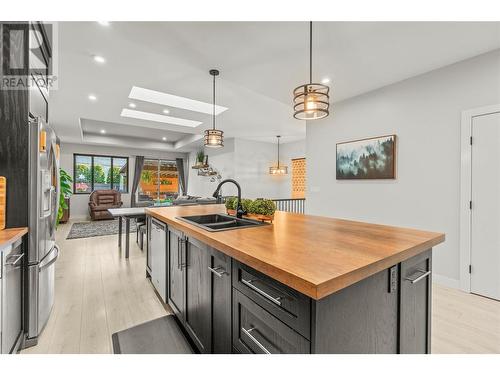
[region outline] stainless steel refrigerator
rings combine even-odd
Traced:
[[[54,301],[55,263],[59,254],[59,249],[55,242],[55,237],[59,200],[60,187],[59,174],[59,141],[54,131],[40,118],[30,120],[29,130],[29,236],[27,257],[26,310],[26,332],[25,347],[35,345],[50,316]]]

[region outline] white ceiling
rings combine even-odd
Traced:
[[[51,91],[50,106],[51,121],[63,142],[92,143],[183,151],[199,147],[202,132],[211,126],[211,115],[171,107],[169,115],[204,122],[200,126],[192,128],[121,117],[120,113],[131,102],[127,98],[133,85],[206,102],[212,102],[212,78],[208,72],[212,67],[221,70],[217,83],[217,103],[230,109],[217,116],[218,128],[224,130],[226,137],[239,137],[274,142],[276,133],[283,135],[283,143],[305,138],[305,123],[292,118],[292,89],[308,80],[308,22],[112,22],[108,28],[96,22],[60,22],[59,26],[58,89]],[[330,77],[334,117],[336,102],[496,49],[500,47],[500,23],[471,22],[319,22],[314,25],[314,80],[319,81],[325,77]],[[163,106],[134,100],[138,110],[162,114]],[[106,64],[96,64],[92,58],[95,54],[106,58]],[[88,94],[95,94],[99,100],[93,102],[88,100]],[[105,127],[106,135],[98,133]],[[161,141],[162,136],[168,137],[166,142]]]

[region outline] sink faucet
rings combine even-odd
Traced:
[[[222,185],[228,182],[233,183],[237,188],[238,194],[237,198],[237,202],[236,217],[241,219],[244,214],[246,214],[246,210],[245,212],[241,204],[241,188],[239,184],[233,179],[225,179],[219,183],[216,189],[213,194],[214,199],[219,197],[219,192]]]

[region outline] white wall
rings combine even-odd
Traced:
[[[101,155],[124,156],[129,157],[129,192],[131,191],[135,165],[135,155],[141,155],[152,158],[161,158],[169,160],[174,160],[179,157],[186,159],[185,169],[187,165],[187,153],[177,153],[125,148],[104,146],[98,146],[83,144],[61,143],[61,167],[73,177],[73,153],[81,153]],[[89,218],[88,209],[89,194],[73,194],[70,199],[70,217],[73,219],[84,219]],[[131,196],[130,193],[122,194],[123,207],[130,207]]]
[[[500,103],[500,50],[491,52],[333,105],[332,112],[327,119],[307,123],[307,160],[308,186],[306,211],[310,214],[337,217],[438,231],[446,233],[446,242],[436,247],[434,254],[434,269],[440,280],[458,286],[459,272],[459,211],[460,129],[461,111],[477,107]],[[339,142],[393,133],[397,135],[397,179],[389,181],[335,181],[335,144]]]
[[[233,178],[241,185],[243,196],[247,198],[291,198],[291,188],[290,173],[285,176],[272,176],[268,174],[269,168],[277,162],[277,145],[272,143],[252,141],[238,138],[226,140],[224,148],[220,149],[204,149],[209,157],[209,164],[221,173],[222,179]],[[190,168],[188,190],[190,195],[201,196],[211,196],[216,187],[218,182],[210,182],[210,178],[197,176],[197,171]],[[282,144],[280,161],[287,164],[291,169],[291,158],[305,157],[305,141]],[[229,195],[236,194],[236,189],[228,185],[223,187],[223,195]],[[197,152],[191,152],[190,157],[190,165],[194,164]]]

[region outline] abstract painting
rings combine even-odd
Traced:
[[[396,135],[388,135],[377,137],[340,143],[336,144],[336,176],[337,180],[359,179],[395,179],[395,151]]]

